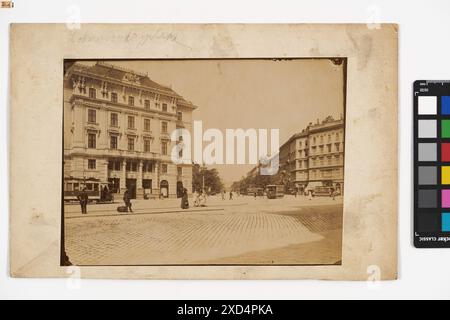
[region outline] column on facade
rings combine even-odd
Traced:
[[[160,180],[159,167],[159,163],[160,162],[156,161],[154,163],[155,170],[156,186],[155,185],[156,190],[160,191]]]
[[[142,182],[143,178],[143,162],[142,160],[138,162],[138,166],[137,183],[137,187],[135,187],[139,190],[143,188]]]
[[[121,192],[126,189],[126,162],[125,158],[122,162],[122,167],[120,181],[120,188]]]

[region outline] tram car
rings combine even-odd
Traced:
[[[64,202],[71,202],[78,201],[78,195],[85,189],[88,196],[89,202],[102,203],[112,203],[114,200],[113,191],[112,193],[113,187],[110,183],[92,179],[79,179],[72,178],[64,180]]]

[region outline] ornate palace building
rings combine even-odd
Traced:
[[[135,199],[152,196],[176,197],[183,187],[191,191],[192,187],[192,165],[177,165],[172,162],[170,155],[175,142],[171,142],[170,135],[176,128],[185,128],[191,131],[192,113],[197,107],[169,88],[151,80],[148,75],[99,61],[93,65],[77,62],[66,67],[64,82],[64,180],[81,181],[69,185],[74,192],[88,181],[98,181],[104,183],[115,193],[123,193],[127,188]]]
[[[330,116],[325,119],[321,122],[318,121],[314,124],[309,124],[308,127],[299,133],[295,134],[285,143],[280,148],[280,173],[285,175],[288,188],[292,189],[296,188],[301,191],[308,189],[314,189],[315,186],[332,186],[343,191],[344,175],[344,123],[343,119],[334,119]]]

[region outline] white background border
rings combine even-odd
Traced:
[[[450,4],[448,0],[423,1],[329,0],[302,1],[230,0],[218,2],[205,0],[127,1],[107,0],[85,1],[16,0],[14,9],[0,9],[0,173],[0,298],[73,298],[78,299],[101,298],[160,299],[292,299],[339,298],[450,298],[450,250],[419,250],[412,247],[411,223],[412,165],[412,82],[418,79],[450,79],[450,70],[448,60],[450,56],[450,43],[448,39],[450,28]],[[119,23],[235,23],[367,23],[386,22],[399,24],[399,192],[399,280],[381,283],[314,281],[141,281],[82,280],[78,283],[67,279],[13,279],[8,276],[8,163],[9,134],[8,116],[9,22],[73,22],[79,14],[82,23],[104,22]]]

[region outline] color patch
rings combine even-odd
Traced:
[[[441,183],[446,185],[450,184],[450,166],[442,166],[441,170]]]
[[[418,114],[421,115],[436,115],[437,107],[437,97],[435,96],[419,96],[418,99]]]
[[[444,190],[442,190],[441,199],[442,199],[441,203],[442,202],[441,206],[444,208],[450,208],[450,190],[446,189]]]
[[[450,138],[450,120],[448,119],[444,119],[446,120],[441,120],[441,137],[444,138]]]
[[[418,130],[419,128],[418,134],[419,138],[436,138],[437,132],[437,125],[436,127],[437,121],[435,120],[419,120]]]
[[[442,96],[441,99],[441,114],[446,115],[450,115],[450,96]]]
[[[450,162],[450,143],[441,143],[441,161],[446,162]]]
[[[450,232],[450,213],[442,213],[442,231],[445,232]]]
[[[422,166],[418,168],[418,176],[419,184],[422,185],[435,185],[437,182],[437,168],[434,166]]]
[[[436,143],[419,143],[418,146],[418,160],[421,161],[436,161],[437,159],[437,152]]]
[[[437,206],[437,190],[419,190],[418,193],[418,202],[419,208],[436,208]]]
[[[417,227],[417,231],[420,232],[435,232],[439,230],[439,215],[428,213],[419,212],[417,216],[417,221],[416,219]]]

